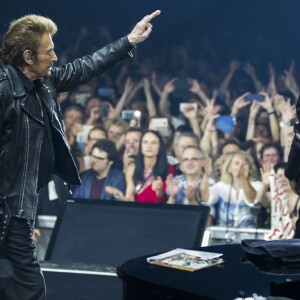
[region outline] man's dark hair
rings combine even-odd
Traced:
[[[159,151],[157,157],[156,163],[153,168],[152,172],[154,177],[158,177],[159,176],[164,180],[165,180],[168,174],[169,169],[168,164],[166,151],[164,143],[162,138],[159,132],[152,130],[148,130],[142,135],[141,140],[141,142],[139,147],[139,151],[137,155],[136,162],[136,167],[134,175],[134,179],[135,183],[142,182],[144,181],[144,157],[141,151],[143,137],[148,133],[152,133],[153,134],[158,138],[159,142]]]
[[[126,133],[131,132],[140,132],[142,135],[144,132],[144,130],[142,128],[138,127],[129,127],[126,132]]]
[[[117,157],[117,150],[114,142],[111,141],[107,139],[100,139],[102,140],[98,140],[93,146],[91,152],[92,152],[94,148],[96,148],[107,153],[108,160],[111,161],[115,162],[115,161]]]
[[[90,96],[86,99],[85,104],[86,106],[91,100],[95,99],[99,100],[99,104],[100,102],[101,104],[102,100],[100,97],[93,95]]]
[[[277,164],[274,166],[274,170],[276,174],[279,169],[284,169],[285,171],[285,169],[288,164],[285,162],[281,162]]]
[[[191,127],[189,125],[185,124],[183,124],[179,125],[179,126],[175,128],[175,132],[182,132],[180,133],[187,132],[191,132],[193,131]]]
[[[84,116],[84,113],[82,107],[81,107],[78,105],[75,104],[73,105],[68,106],[64,112],[64,113],[63,117],[65,118],[68,112],[72,110],[76,110],[78,112],[82,115],[82,120]]]
[[[263,153],[268,149],[273,148],[275,148],[277,151],[281,162],[283,158],[283,152],[281,146],[278,144],[280,143],[272,142],[271,143],[267,143],[262,146],[259,152],[260,156],[261,159],[263,157]]]
[[[181,132],[178,137],[177,140],[182,139],[180,138],[187,137],[193,139],[195,143],[195,145],[199,145],[199,138],[194,132],[190,131],[183,131],[185,132]]]

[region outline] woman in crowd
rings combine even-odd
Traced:
[[[109,187],[105,190],[122,200],[141,202],[160,203],[164,203],[167,201],[166,186],[166,179],[168,174],[174,174],[174,167],[168,165],[165,147],[162,139],[159,133],[152,130],[148,130],[142,135],[139,151],[135,162],[129,164],[125,171],[126,182],[127,186],[125,196],[118,190]]]
[[[207,203],[212,206],[217,205],[216,210],[215,223],[219,226],[242,228],[255,228],[257,224],[257,215],[259,211],[260,204],[263,190],[263,186],[262,182],[256,180],[257,177],[256,170],[252,157],[247,153],[243,151],[236,151],[228,156],[225,161],[222,170],[221,180],[209,188],[209,195]]]

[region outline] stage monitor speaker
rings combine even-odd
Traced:
[[[63,213],[56,223],[46,255],[46,260],[55,262],[72,263],[98,264],[116,267],[127,260],[139,256],[171,250],[178,247],[185,248],[196,247],[201,244],[210,209],[206,206],[170,205],[107,201],[69,200],[66,205]]]

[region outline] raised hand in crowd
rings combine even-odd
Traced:
[[[135,162],[128,163],[124,170],[126,182],[126,194],[124,198],[125,199],[128,201],[134,201],[135,199],[135,192],[134,175],[136,166]]]
[[[161,177],[159,176],[157,177],[153,180],[153,181],[151,185],[152,190],[155,191],[157,197],[161,197],[164,193],[163,186],[163,182]]]
[[[129,77],[126,78],[126,79],[124,88],[121,96],[115,108],[113,117],[119,117],[121,116],[121,112],[126,104],[127,103],[130,101],[129,97],[134,87],[134,84],[131,78]]]
[[[203,102],[207,104],[210,100],[204,92],[200,84],[197,79],[190,78],[192,79],[188,79],[190,86],[189,90],[193,93],[197,95]]]
[[[213,162],[211,157],[207,155],[203,162],[203,166],[204,174],[202,181],[200,185],[200,192],[202,201],[208,201],[209,197],[209,182],[213,169]]]
[[[178,78],[176,77],[168,81],[163,88],[163,89],[159,102],[159,110],[162,115],[168,118],[172,117],[171,116],[170,111],[169,94],[171,94],[175,89],[175,83]]]
[[[145,78],[143,78],[142,81],[144,91],[146,98],[148,114],[149,117],[152,117],[157,115],[156,108],[152,95],[151,90],[151,85],[149,79]]]
[[[294,135],[293,126],[296,121],[297,121],[297,117],[296,106],[291,104],[290,98],[286,101],[283,96],[279,95],[277,95],[274,99],[275,107],[278,112],[279,113],[277,114],[281,116],[280,127],[280,143],[284,150],[284,161],[287,161],[290,149]]]
[[[263,86],[258,77],[257,76],[255,68],[248,62],[247,62],[243,69],[245,72],[245,73],[249,75],[249,76],[252,80],[254,84],[256,91],[256,92],[260,92],[263,88]]]
[[[247,131],[246,136],[246,140],[248,141],[253,140],[253,139],[255,136],[255,124],[258,112],[260,109],[260,103],[256,101],[253,101],[250,107],[250,111],[248,121]]]
[[[285,80],[284,81],[285,85],[289,91],[293,94],[294,98],[297,99],[299,95],[299,87],[296,80],[294,76],[294,68],[295,64],[293,60],[288,70],[284,71],[285,76]]]
[[[279,128],[276,114],[275,109],[271,100],[267,93],[261,92],[260,95],[264,96],[264,100],[263,101],[259,103],[262,108],[264,108],[267,112],[269,116],[270,127],[273,141],[279,141]]]
[[[128,165],[135,162],[135,154],[134,156],[131,149],[127,149],[124,151],[123,158],[123,170],[125,171]]]
[[[98,122],[100,122],[101,115],[101,111],[99,106],[96,106],[92,108],[88,120],[86,120],[85,124],[88,125],[93,125]]]
[[[199,113],[203,118],[201,125],[201,129],[203,133],[204,132],[206,127],[207,123],[212,116],[218,113],[218,111],[216,107],[215,106],[215,98],[212,98],[212,99],[208,101],[200,107],[203,107]]]
[[[240,62],[237,60],[231,60],[229,64],[229,71],[227,75],[226,75],[221,84],[220,87],[221,90],[225,91],[229,90],[229,85],[231,81],[233,76],[235,73],[240,67]]]
[[[278,113],[281,117],[281,119],[286,126],[290,125],[290,121],[296,118],[296,106],[291,104],[291,100],[289,99],[286,101],[283,96],[279,95],[276,95],[274,98],[275,109],[276,109]]]
[[[218,134],[215,125],[215,120],[219,117],[219,113],[214,115],[210,115],[210,116],[207,123],[202,137],[200,141],[200,147],[204,152],[207,155],[211,155],[214,157],[217,155],[218,151]]]
[[[246,96],[249,95],[249,92],[247,92],[237,98],[233,103],[231,110],[231,116],[236,117],[238,113],[242,108],[247,106],[250,105],[250,102],[246,100]]]
[[[269,191],[270,187],[270,182],[269,178],[272,172],[274,172],[274,165],[269,163],[264,163],[260,169],[261,178],[263,185],[264,191],[263,193],[264,197],[262,198],[262,202],[261,202],[264,207],[270,207],[270,195]]]
[[[240,189],[244,190],[244,192],[247,198],[250,202],[254,201],[256,197],[256,191],[252,186],[249,179],[250,166],[246,162],[239,167],[229,169],[229,173],[232,175],[234,184],[237,190],[241,190]]]
[[[196,102],[192,103],[187,103],[183,105],[181,103],[181,111],[188,121],[190,126],[195,134],[200,138],[201,136],[201,132],[198,120],[199,113],[198,112],[198,103]]]
[[[157,80],[157,76],[156,72],[152,72],[151,75],[151,84],[158,96],[161,97],[162,93],[162,91],[158,84]]]
[[[174,180],[174,176],[171,174],[170,173],[167,177],[166,182],[167,190],[170,197],[169,196],[168,203],[170,204],[174,204],[179,191],[179,186],[180,182]]]
[[[276,75],[275,70],[272,64],[270,62],[268,66],[269,70],[269,82],[267,87],[267,91],[268,95],[270,95],[271,98],[275,97],[277,95],[276,80]]]
[[[190,204],[194,204],[193,205],[197,204],[197,205],[199,204],[196,197],[196,187],[193,185],[187,185],[184,191],[186,198],[189,200]]]

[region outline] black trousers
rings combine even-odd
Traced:
[[[0,246],[0,300],[46,300],[44,278],[40,268],[39,262],[36,253],[36,248],[32,241],[32,237],[33,225],[31,220],[12,217],[9,226],[5,241]],[[0,220],[4,216],[0,213]]]

